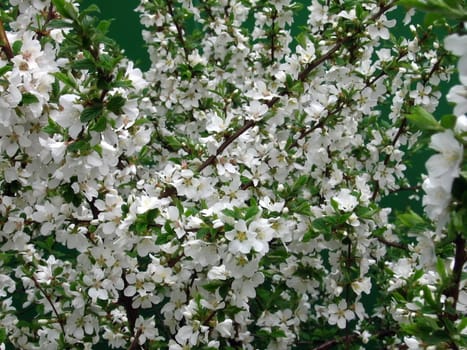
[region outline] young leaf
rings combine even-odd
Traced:
[[[423,108],[419,106],[417,106],[411,109],[412,114],[407,114],[406,117],[411,123],[421,130],[442,131],[443,129],[442,127],[434,117]]]
[[[114,113],[118,115],[122,113],[122,108],[124,105],[126,101],[125,98],[119,95],[113,95],[109,100],[106,105],[107,109]]]
[[[94,120],[101,116],[103,111],[103,106],[100,104],[96,104],[85,108],[81,113],[80,118],[81,122],[86,123],[90,121]]]
[[[38,99],[34,94],[26,92],[27,93],[23,93],[22,96],[21,104],[23,105],[27,105],[35,103],[38,103],[39,101]]]
[[[73,5],[65,0],[52,0],[52,3],[56,9],[59,14],[64,17],[69,19],[76,20],[77,18],[77,12]]]

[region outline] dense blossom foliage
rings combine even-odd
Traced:
[[[111,22],[95,18],[96,7],[83,8],[74,0],[11,0],[1,9],[0,34],[0,349],[360,349],[459,349],[466,345],[467,294],[464,281],[467,174],[464,149],[467,142],[467,37],[462,23],[448,26],[443,18],[432,17],[428,26],[412,24],[413,9],[401,16],[395,0],[299,2],[284,0],[141,0],[138,9],[152,66],[145,72],[138,69],[106,34]],[[434,119],[441,96],[439,86],[450,79],[456,61],[461,84],[453,87],[446,98],[454,104],[454,114]],[[426,163],[427,175],[408,175],[415,155],[430,147],[433,151]],[[424,207],[397,212],[386,204],[405,193]],[[396,22],[406,30],[395,36]]]

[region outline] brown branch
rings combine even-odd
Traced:
[[[10,45],[3,23],[4,22],[0,20],[0,45],[2,50],[5,54],[7,56],[8,60],[11,60],[14,56],[14,54]]]
[[[249,120],[238,130],[232,135],[225,140],[221,145],[216,152],[216,154],[211,156],[200,165],[198,169],[199,172],[208,166],[214,163],[218,155],[219,155],[234,141],[245,132],[252,127],[256,125],[256,121]],[[311,71],[317,67],[322,63],[333,56],[344,43],[346,41],[352,39],[349,37],[344,40],[340,41],[334,45],[335,46],[325,54],[319,58],[308,64],[303,71],[299,75],[297,80],[304,82],[311,72]],[[269,109],[280,100],[280,97],[277,96],[270,100],[266,104]],[[281,93],[281,97],[291,92],[287,89]]]
[[[343,37],[337,41],[331,49],[322,56],[307,64],[303,70],[298,74],[298,81],[303,82],[307,79],[311,72],[321,64],[335,55],[344,44],[354,39],[355,35],[359,34],[364,29],[360,29],[352,35]],[[198,171],[201,171],[210,165],[215,163],[217,156],[221,154],[231,143],[249,129],[257,124],[256,122],[248,121],[243,127],[238,130],[231,136],[226,139],[221,145],[216,152],[216,154],[211,156],[207,159],[198,167]],[[387,4],[380,7],[379,11],[372,16],[370,20],[373,21],[381,16],[396,3],[396,1],[392,1]],[[280,100],[279,96],[276,96],[267,103],[265,104],[270,108]],[[284,96],[291,92],[287,89],[281,92],[280,96]]]
[[[256,125],[256,122],[252,120],[248,120],[245,124],[232,135],[227,138],[217,150],[215,155],[210,156],[204,163],[199,166],[198,171],[200,173],[203,169],[212,164],[216,161],[217,156],[221,154],[225,149],[241,135],[246,131],[255,125]]]
[[[408,247],[405,245],[399,242],[395,242],[389,241],[385,239],[382,237],[377,237],[378,241],[386,245],[391,247],[396,248],[403,250],[408,251]]]
[[[139,337],[142,333],[142,329],[138,329],[137,333],[135,335],[133,340],[128,349],[129,350],[136,350],[141,349],[141,347],[138,343],[138,339]]]
[[[353,334],[351,335],[347,335],[340,337],[336,339],[330,340],[318,346],[313,348],[312,350],[321,350],[334,349],[336,345],[346,342],[346,344],[348,344],[354,341],[360,337],[361,336],[357,334]],[[395,335],[393,334],[397,333],[393,330],[387,329],[376,333],[373,335],[379,338],[382,337]],[[302,342],[300,343],[304,343],[306,342]]]
[[[57,320],[61,329],[63,335],[65,340],[66,335],[62,317],[61,317],[52,300],[49,294],[47,294],[45,290],[41,287],[39,283],[33,275],[29,276],[33,282],[35,286],[43,295],[47,300],[51,306],[53,312],[57,318]]]
[[[135,328],[136,321],[139,315],[139,309],[134,309],[132,305],[133,299],[132,297],[129,297],[124,294],[124,291],[128,284],[125,271],[122,271],[122,278],[124,282],[124,288],[118,292],[119,294],[118,300],[118,304],[124,307],[127,316],[129,329],[132,334],[133,334],[135,338],[132,343],[128,350],[136,350],[141,349],[140,345],[139,345],[137,340],[140,334],[141,334],[141,330],[136,331]]]
[[[312,349],[313,350],[324,350],[331,349],[336,345],[345,341],[352,341],[359,337],[358,336],[357,334],[352,334],[354,335],[347,335],[340,338],[335,339],[327,341],[324,343]]]
[[[183,34],[183,30],[182,28],[175,17],[172,0],[167,0],[167,5],[169,13],[172,18],[177,31],[177,37],[184,51],[185,58],[188,62],[188,58],[190,53],[186,45],[186,43]]]
[[[275,32],[275,28],[274,30],[275,25],[275,21],[277,17],[277,10],[275,7],[273,10],[272,18],[271,35],[270,39],[271,43],[271,64],[274,64],[275,56],[276,45],[275,42],[276,37]]]
[[[455,239],[454,242],[456,246],[455,253],[454,265],[452,273],[452,281],[450,285],[445,292],[445,296],[453,298],[453,308],[455,309],[458,301],[460,285],[461,285],[463,267],[467,260],[466,246],[466,242],[462,235],[463,234],[458,234]]]
[[[42,29],[36,31],[37,37],[38,41],[39,40],[43,37],[49,35],[49,31],[46,28],[50,21],[58,17],[57,16],[57,15],[55,11],[54,12],[54,7],[52,3],[51,3],[47,11],[47,16],[43,25],[42,24]]]

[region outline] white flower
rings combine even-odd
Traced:
[[[352,290],[358,295],[361,295],[362,291],[363,292],[367,294],[370,294],[372,285],[371,283],[371,279],[368,277],[361,277],[351,283]]]
[[[458,134],[462,134],[467,133],[467,115],[464,114],[457,117],[455,128],[455,132]],[[466,143],[467,141],[467,134],[464,135],[466,136],[462,136],[462,138]]]
[[[456,104],[453,111],[455,115],[462,115],[466,113],[467,113],[467,86],[463,85],[457,85],[452,87],[446,97],[448,101]]]
[[[417,105],[429,105],[430,103],[430,95],[432,91],[432,87],[428,85],[424,85],[420,82],[418,82],[416,88],[416,90],[411,91],[409,95],[410,97],[414,99],[414,103]]]
[[[337,196],[333,197],[333,200],[337,202],[339,210],[341,210],[345,212],[350,212],[358,205],[358,201],[356,197],[352,195],[350,190],[345,188],[341,189]]]
[[[422,187],[426,194],[424,195],[422,203],[429,218],[433,220],[440,221],[446,221],[448,215],[447,208],[450,202],[451,198],[451,186],[447,187],[434,182],[428,177],[423,183]]]
[[[154,316],[148,319],[145,319],[141,316],[139,316],[135,323],[135,328],[139,330],[138,344],[143,345],[146,341],[147,340],[155,340],[158,335],[158,330],[155,326]]]
[[[445,38],[444,44],[446,49],[450,51],[455,55],[460,56],[458,64],[459,79],[462,85],[457,85],[452,87],[447,95],[448,101],[455,103],[454,112],[457,116],[467,113],[467,35],[460,36],[459,34],[452,34]]]
[[[451,51],[454,55],[459,56],[467,55],[467,35],[462,35],[462,36],[456,33],[457,34],[452,34],[448,36],[444,39],[444,45],[446,49],[446,50]]]
[[[215,328],[219,333],[222,337],[227,338],[231,337],[233,332],[233,321],[230,319],[225,319],[225,320],[217,324]]]
[[[338,305],[334,304],[329,305],[328,310],[329,315],[328,319],[328,323],[332,325],[336,325],[341,329],[345,329],[347,321],[349,321],[355,318],[355,313],[347,308],[347,304],[345,300],[341,300]]]
[[[229,274],[228,273],[226,270],[225,265],[220,265],[222,266],[213,266],[207,275],[208,279],[213,280],[226,280]]]
[[[430,157],[426,164],[429,176],[432,180],[439,181],[441,185],[445,186],[445,188],[450,187],[448,184],[451,180],[459,175],[459,170],[463,155],[463,147],[455,138],[453,133],[450,129],[443,132],[435,134],[431,137],[430,147],[441,154],[436,154]]]
[[[268,111],[268,109],[267,105],[262,103],[257,100],[254,100],[245,109],[247,113],[246,119],[255,121],[259,121],[264,114]]]
[[[84,107],[80,104],[75,102],[79,100],[79,96],[72,94],[65,94],[60,97],[59,102],[60,106],[60,110],[54,110],[50,112],[50,117],[61,126],[68,129],[68,132],[72,138],[77,138],[82,129],[84,125],[80,120],[80,114]]]
[[[392,19],[393,20],[387,20],[386,16],[382,15],[374,24],[368,26],[368,32],[371,38],[374,39],[380,38],[386,40],[388,40],[390,36],[389,29],[387,28],[392,28],[396,24],[396,20]]]
[[[148,196],[143,196],[138,199],[136,213],[138,214],[142,214],[148,211],[156,208],[160,208],[166,201],[156,197]]]
[[[262,242],[256,239],[256,232],[248,229],[245,220],[240,220],[234,224],[234,230],[226,232],[225,237],[230,240],[229,249],[232,253],[240,252],[245,254],[250,252],[253,247],[257,251],[262,250],[263,246]]]

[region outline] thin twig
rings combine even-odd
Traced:
[[[35,287],[40,291],[47,300],[51,306],[53,312],[57,318],[57,320],[61,329],[63,335],[65,340],[66,335],[62,317],[61,316],[55,306],[51,298],[41,286],[34,276],[33,275],[29,278],[34,282]]]
[[[186,45],[186,43],[183,35],[184,35],[182,27],[180,25],[175,17],[172,0],[167,0],[167,5],[169,13],[172,18],[177,31],[177,37],[184,51],[185,58],[188,62],[188,58],[190,53]]]

